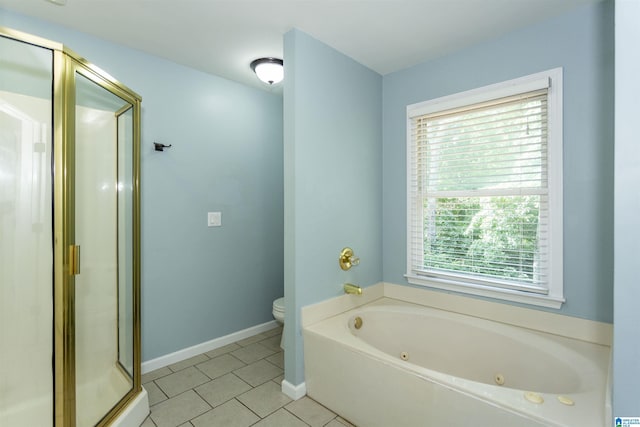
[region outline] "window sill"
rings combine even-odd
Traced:
[[[513,302],[556,309],[559,309],[566,300],[561,297],[546,295],[535,294],[517,290],[494,288],[476,284],[470,284],[435,278],[427,278],[420,276],[406,274],[405,276],[409,284],[424,286],[431,288],[438,289],[491,298]]]

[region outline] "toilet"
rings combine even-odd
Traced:
[[[273,301],[273,307],[272,314],[275,319],[279,324],[284,325],[285,314],[284,307],[284,296]],[[284,332],[282,335],[280,346],[284,350]]]

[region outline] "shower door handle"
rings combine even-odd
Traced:
[[[80,274],[80,245],[69,245],[69,275],[76,275]]]

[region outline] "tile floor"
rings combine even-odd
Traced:
[[[283,378],[284,354],[279,345],[283,328],[274,329],[148,373],[142,376],[143,385],[149,394],[150,415],[140,427],[245,427],[249,426],[264,427],[301,427],[312,426],[341,427],[353,425],[308,397],[293,401],[281,392],[281,382]]]

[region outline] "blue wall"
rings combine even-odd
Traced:
[[[386,282],[405,284],[406,260],[406,106],[411,104],[562,66],[564,70],[564,287],[566,301],[561,310],[561,314],[607,322],[613,322],[613,59],[613,1],[579,8],[572,12],[508,34],[498,39],[388,75],[383,77],[383,277]]]
[[[614,416],[627,416],[640,417],[640,394],[637,387],[640,382],[640,334],[637,329],[640,324],[640,311],[637,306],[640,299],[640,286],[638,286],[638,259],[640,252],[640,230],[638,226],[638,212],[640,212],[640,191],[637,186],[640,181],[640,140],[637,129],[640,107],[640,57],[638,53],[638,42],[640,42],[640,3],[635,0],[617,0],[615,13],[616,23],[616,57],[615,182],[615,293],[614,350],[613,370],[614,378]]]
[[[168,61],[40,21],[1,11],[0,24],[65,43],[143,95],[143,201],[143,359],[146,360],[271,319],[270,301],[281,294],[284,275],[287,316],[286,380],[295,386],[304,380],[299,307],[342,294],[342,283],[350,281],[366,287],[381,280],[405,285],[406,253],[406,154],[405,111],[406,105],[557,67],[564,67],[565,303],[562,314],[609,322],[613,320],[613,1],[587,6],[486,43],[382,77],[296,29],[285,35],[284,116],[280,97],[174,64]],[[338,268],[337,256],[343,246],[352,246],[363,262],[347,273]],[[206,211],[222,210],[223,228],[206,228]],[[153,140],[175,145],[163,154],[152,151]],[[621,360],[616,378],[624,376],[629,361]],[[633,329],[616,331],[622,343]],[[628,286],[622,285],[620,298],[631,297]]]
[[[344,282],[352,282],[364,287],[378,282],[382,276],[381,263],[381,81],[381,76],[324,44],[297,30],[292,30],[284,36],[285,81],[284,85],[285,217],[285,297],[286,308],[285,333],[286,347],[285,358],[286,380],[295,386],[303,381],[302,342],[300,334],[299,308],[303,306],[343,294]],[[347,272],[341,270],[337,261],[340,250],[349,245],[361,259],[361,263]]]
[[[142,237],[142,331],[143,361],[160,356],[271,320],[271,301],[283,294],[283,176],[282,97],[181,66],[172,62],[58,26],[29,18],[0,9],[0,25],[63,43],[109,73],[142,96]],[[222,211],[221,228],[207,228],[207,211]],[[153,151],[153,141],[174,145],[163,153]]]

